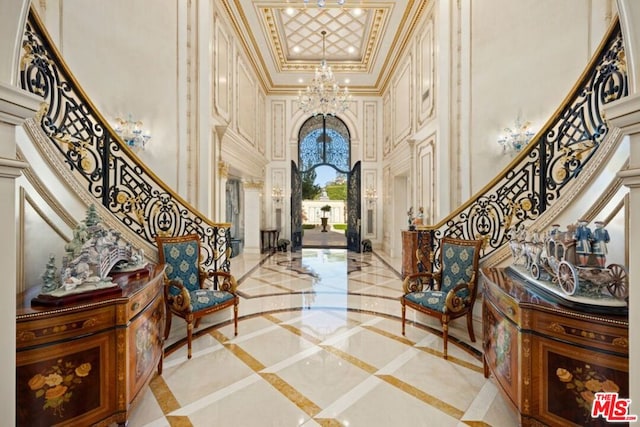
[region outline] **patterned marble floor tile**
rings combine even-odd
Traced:
[[[128,426],[205,426],[220,425],[256,427],[271,426],[342,426],[346,427],[411,426],[517,426],[515,415],[490,379],[483,378],[481,357],[481,328],[479,316],[473,318],[477,343],[470,343],[464,318],[451,326],[448,361],[442,358],[441,330],[437,321],[408,313],[405,337],[401,333],[399,298],[402,294],[399,260],[381,258],[374,253],[356,254],[345,250],[324,248],[282,253],[240,256],[232,259],[232,271],[239,279],[239,335],[234,337],[230,311],[206,317],[194,332],[193,359],[186,358],[186,323],[175,318],[167,342],[163,376],[155,376],[132,412]]]

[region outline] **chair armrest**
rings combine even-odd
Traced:
[[[230,292],[235,295],[237,287],[237,281],[234,276],[230,273],[221,271],[214,271],[209,273],[209,278],[214,278],[213,282],[218,284],[217,290]]]
[[[440,277],[441,276],[439,271],[431,273],[432,272],[423,272],[410,274],[406,276],[403,282],[403,290],[404,294],[414,292],[418,292],[422,291],[425,287],[430,288],[432,287],[432,280],[439,283]]]
[[[180,312],[189,312],[191,304],[189,291],[182,283],[180,280],[169,280],[165,278],[164,294],[166,303],[173,309]],[[177,289],[180,292],[176,294],[170,292],[171,288]]]
[[[445,301],[446,308],[448,312],[457,313],[466,309],[471,305],[472,291],[473,291],[472,286],[468,283],[460,283],[453,288],[448,292],[446,296]],[[467,297],[459,296],[459,291],[467,289],[469,293]]]

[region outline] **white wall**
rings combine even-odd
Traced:
[[[488,0],[480,2],[462,0],[458,2],[438,1],[427,6],[412,42],[405,50],[382,98],[383,106],[383,161],[392,178],[407,174],[410,185],[404,206],[424,206],[428,223],[437,222],[483,187],[509,163],[512,157],[503,155],[497,140],[504,128],[512,126],[519,112],[537,130],[559,106],[581,74],[606,31],[615,12],[613,3],[606,0],[584,2],[549,0]],[[384,235],[389,236],[397,231],[385,228]],[[391,205],[385,205],[385,213],[394,211]],[[384,227],[396,221],[384,221]],[[391,239],[384,239],[392,248]]]
[[[86,93],[106,119],[113,123],[115,117],[131,114],[134,120],[142,120],[145,129],[151,131],[152,137],[145,151],[141,151],[139,155],[159,177],[173,188],[178,188],[178,182],[185,177],[179,166],[178,147],[181,138],[178,127],[178,81],[185,76],[178,76],[178,33],[177,10],[181,2],[174,0],[111,0],[107,2],[96,0],[60,0],[49,5],[46,10],[45,24],[53,36],[57,36],[55,41],[70,69]]]
[[[608,28],[610,16],[603,5],[605,1],[584,2],[549,0],[527,0],[514,2],[510,0],[487,0],[471,3],[470,87],[471,93],[468,106],[470,110],[469,137],[471,164],[471,192],[476,192],[491,180],[512,158],[508,155],[503,155],[496,141],[506,127],[512,127],[518,115],[524,120],[531,121],[533,130],[537,131],[549,118],[565,98],[591,58],[594,50]]]

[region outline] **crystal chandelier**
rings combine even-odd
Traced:
[[[115,132],[117,133],[134,152],[138,152],[140,149],[144,149],[145,145],[151,138],[150,132],[142,129],[143,123],[140,121],[134,121],[132,118],[130,113],[126,120],[122,118],[118,117],[115,119],[116,123],[114,127]]]
[[[326,31],[322,31],[323,45],[323,55],[320,68],[316,68],[314,77],[311,83],[304,92],[299,91],[298,95],[298,99],[300,107],[305,113],[309,113],[315,116],[321,114],[326,117],[328,115],[334,116],[347,110],[350,98],[348,88],[341,89],[336,82],[330,67],[327,65],[325,57],[325,41]]]

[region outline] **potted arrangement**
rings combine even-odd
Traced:
[[[328,220],[327,213],[331,211],[331,206],[327,204],[321,207],[320,210],[324,213],[323,217],[321,217],[322,232],[327,232]]]
[[[282,252],[286,252],[288,247],[290,243],[290,240],[282,238],[281,238],[277,240],[277,249]]]

